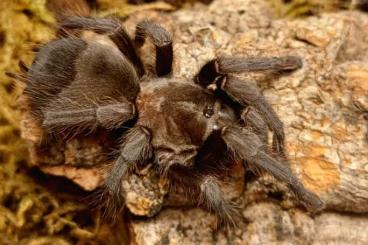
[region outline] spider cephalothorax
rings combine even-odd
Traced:
[[[170,34],[162,27],[150,21],[144,21],[137,25],[135,40],[131,39],[119,22],[111,19],[101,19],[73,17],[68,19],[61,25],[64,37],[48,43],[40,49],[30,69],[21,64],[26,83],[25,94],[29,97],[30,109],[45,130],[50,134],[86,129],[92,131],[98,127],[109,131],[125,127],[127,121],[131,128],[122,133],[119,154],[105,180],[106,193],[116,201],[120,200],[122,178],[127,178],[128,170],[142,164],[151,163],[172,182],[177,182],[197,189],[202,200],[223,219],[230,220],[235,213],[232,207],[220,191],[217,178],[224,169],[230,169],[236,160],[266,172],[287,183],[291,189],[306,206],[316,209],[321,208],[323,204],[317,196],[306,189],[293,174],[287,165],[274,158],[275,154],[284,155],[284,137],[283,124],[269,104],[256,87],[228,74],[252,71],[292,71],[301,67],[302,63],[300,58],[293,56],[269,58],[219,57],[205,63],[192,81],[172,76],[173,48]],[[156,63],[153,74],[147,76],[147,71],[138,54],[147,37],[156,48]],[[269,130],[273,132],[273,144],[269,147],[267,134]]]

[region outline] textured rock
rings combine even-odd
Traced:
[[[357,12],[342,12],[295,20],[275,20],[266,1],[244,0],[217,0],[207,7],[200,5],[170,14],[160,14],[156,12],[142,12],[134,14],[125,22],[130,33],[139,20],[150,18],[160,22],[173,32],[175,59],[174,76],[191,78],[206,61],[218,55],[265,56],[298,55],[304,59],[304,68],[286,76],[275,74],[247,74],[239,76],[258,84],[285,124],[288,157],[295,172],[303,181],[307,187],[319,194],[326,203],[327,212],[312,217],[296,203],[285,186],[266,175],[256,181],[246,179],[245,189],[243,181],[235,181],[240,171],[235,169],[233,179],[227,180],[233,183],[232,187],[224,185],[225,192],[240,203],[243,219],[236,229],[227,231],[223,228],[216,230],[216,220],[213,215],[193,206],[194,202],[183,199],[184,193],[168,193],[163,180],[158,178],[150,169],[141,172],[124,182],[128,208],[133,214],[147,216],[157,215],[150,219],[131,218],[129,222],[132,243],[140,244],[320,244],[326,241],[330,244],[367,244],[368,208],[368,140],[367,136],[368,104],[368,16]],[[94,158],[95,162],[79,160],[88,156],[83,151],[94,151],[94,156],[102,156],[102,141],[85,144],[81,143],[86,139],[78,139],[54,150],[50,155],[61,155],[65,164],[56,164],[65,171],[63,175],[73,180],[86,189],[97,187],[102,182],[78,181],[69,172],[82,167],[88,171],[95,171],[111,161],[106,158]],[[31,149],[34,164],[49,168],[46,161],[40,159],[44,156]],[[32,132],[24,136],[36,145]],[[48,172],[54,174],[59,173],[61,169]],[[96,178],[102,178],[97,173]]]

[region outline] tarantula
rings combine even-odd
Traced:
[[[122,179],[127,177],[130,169],[150,163],[171,182],[197,189],[201,200],[224,220],[231,220],[235,213],[234,209],[230,202],[224,198],[219,186],[219,177],[224,170],[229,170],[235,161],[260,169],[285,182],[300,200],[308,207],[319,210],[324,204],[315,194],[307,190],[292,172],[287,165],[273,156],[284,155],[284,133],[283,124],[257,87],[229,74],[253,71],[292,71],[302,67],[302,60],[295,56],[271,58],[218,57],[204,64],[192,81],[172,76],[173,48],[171,35],[163,27],[150,21],[143,21],[136,26],[135,38],[131,39],[119,21],[106,18],[72,17],[65,20],[61,25],[64,37],[49,42],[39,50],[32,65],[28,69],[22,62],[20,66],[25,75],[26,85],[24,92],[29,97],[30,109],[47,133],[75,131],[82,129],[93,131],[99,128],[110,132],[116,129],[125,129],[128,122],[133,126],[122,133],[118,156],[115,160],[105,180],[105,192],[120,204],[122,192]],[[147,39],[154,45],[156,58],[153,74],[149,75],[139,55],[139,50]],[[273,144],[269,146],[267,134],[269,130],[273,132]]]

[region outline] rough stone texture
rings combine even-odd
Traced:
[[[149,169],[141,171],[124,183],[129,211],[137,215],[150,216],[158,214],[148,219],[132,217],[129,222],[132,243],[137,244],[326,244],[368,244],[368,238],[368,122],[368,15],[356,12],[342,12],[295,20],[275,20],[266,1],[245,0],[217,0],[207,7],[199,5],[191,9],[184,9],[171,14],[160,14],[156,12],[141,12],[133,15],[125,22],[130,32],[136,23],[143,18],[151,18],[171,29],[175,41],[174,50],[176,56],[174,72],[175,76],[192,78],[201,65],[217,55],[266,56],[298,55],[304,58],[304,68],[286,76],[275,74],[247,74],[240,77],[256,81],[285,124],[289,159],[294,170],[307,187],[319,194],[326,204],[325,212],[312,217],[295,202],[285,186],[266,176],[254,181],[234,181],[232,186],[224,185],[225,192],[240,203],[243,219],[235,230],[216,229],[216,219],[212,214],[194,207],[192,202],[184,200],[180,192],[166,194],[168,190],[164,183]],[[109,162],[106,158],[97,158],[96,167],[74,164],[90,154],[69,154],[68,152],[91,152],[96,156],[100,156],[98,148],[102,142],[83,144],[84,138],[47,152],[51,157],[59,155],[65,164],[56,163],[57,170],[52,170],[44,159],[45,153],[39,154],[37,150],[37,142],[32,131],[22,135],[34,143],[31,149],[33,163],[53,174],[67,176],[89,191],[101,184],[101,166]],[[81,181],[78,174],[71,174],[77,169],[98,172]],[[238,176],[241,168],[234,168],[234,179]]]

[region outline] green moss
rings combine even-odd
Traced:
[[[350,9],[354,8],[353,4],[351,0],[327,0],[323,1],[315,0],[291,0],[287,1],[283,0],[268,0],[272,5],[278,17],[287,17],[292,18],[304,16],[315,15],[324,12],[328,12],[335,11],[343,9]]]
[[[47,0],[16,0],[19,2],[19,6],[24,6],[26,10],[36,16],[36,18],[40,18],[38,19],[47,23],[55,23],[55,19],[53,15],[47,10],[46,6]]]
[[[119,16],[126,16],[138,11],[147,10],[153,10],[171,11],[175,9],[176,8],[168,3],[160,1],[149,3],[140,4],[138,5],[130,4],[129,5],[127,0],[99,0],[97,1],[99,9],[98,14],[100,16],[116,15]]]

